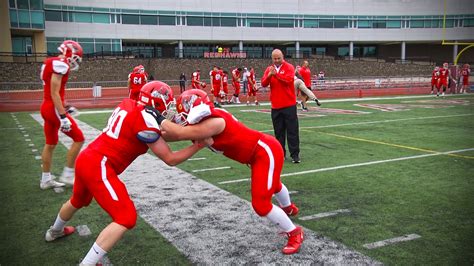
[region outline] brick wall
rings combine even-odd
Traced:
[[[189,80],[192,72],[199,68],[201,71],[201,79],[208,79],[208,73],[213,65],[218,65],[227,70],[233,69],[238,66],[254,67],[258,78],[262,76],[266,66],[271,63],[271,59],[157,59],[98,59],[94,60],[87,60],[82,63],[79,71],[70,73],[70,81],[124,81],[134,66],[141,64],[144,65],[148,73],[153,75],[155,79],[164,80],[177,80],[181,72],[184,72]],[[321,70],[325,71],[327,77],[348,77],[371,76],[430,76],[433,66],[431,65],[399,64],[383,62],[350,61],[346,60],[317,59],[310,59],[310,67],[313,74],[317,74]],[[0,82],[38,82],[39,80],[41,63],[0,63]],[[288,59],[291,64],[301,64],[301,60]]]

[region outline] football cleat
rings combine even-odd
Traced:
[[[289,206],[285,207],[281,207],[284,212],[289,216],[296,216],[298,214],[299,210],[297,206],[293,203],[292,202]]]
[[[55,181],[53,178],[45,182],[40,182],[40,187],[43,191],[44,190],[51,188],[63,187],[66,185],[63,183]]]
[[[296,253],[299,251],[300,247],[304,240],[304,236],[302,228],[298,225],[294,230],[288,233],[287,232],[288,240],[286,246],[282,249],[282,253],[286,255],[288,255]]]
[[[316,98],[314,100],[317,105],[317,106],[321,106],[321,105],[320,101]]]
[[[48,242],[50,242],[63,237],[73,234],[75,232],[75,228],[72,226],[65,226],[63,230],[61,231],[54,231],[51,226],[50,229],[48,229],[45,235],[45,240]]]
[[[69,176],[63,175],[61,175],[59,179],[60,182],[70,186],[73,186],[74,184],[74,175]]]

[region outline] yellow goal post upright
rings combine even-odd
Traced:
[[[442,38],[442,45],[468,45],[462,49],[462,50],[458,52],[453,63],[455,65],[457,65],[457,63],[462,53],[470,48],[474,47],[474,42],[450,42],[446,41],[446,8],[447,0],[443,0],[443,19]]]

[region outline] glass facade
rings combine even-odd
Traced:
[[[43,0],[9,0],[9,6],[10,24],[11,28],[34,29],[44,29],[45,18],[43,8]]]
[[[33,52],[33,46],[32,37],[18,36],[12,36],[12,50],[13,54],[18,55],[32,54]]]
[[[46,40],[47,46],[47,50],[48,54],[52,54],[53,55],[58,53],[57,47],[65,40],[73,40],[79,42],[82,47],[85,54],[94,54],[94,53],[98,54],[114,52],[121,52],[122,50],[121,40],[117,39],[81,38],[73,38],[69,37],[63,38],[51,37],[47,37]]]
[[[443,16],[438,15],[422,16],[338,16],[291,14],[236,13],[208,12],[173,11],[120,9],[106,8],[95,8],[53,5],[45,5],[46,21],[57,21],[91,23],[117,23],[139,25],[176,25],[199,26],[228,27],[237,27],[241,26],[248,27],[293,28],[301,27],[306,28],[345,28],[378,29],[417,28],[439,28],[443,26]],[[446,19],[446,27],[473,27],[474,14],[466,15],[448,15]],[[42,6],[42,0],[8,0],[16,5],[34,7]]]

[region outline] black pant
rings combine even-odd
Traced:
[[[285,139],[289,140],[288,141],[288,147],[290,154],[291,158],[299,157],[299,126],[297,114],[297,109],[296,104],[289,107],[278,109],[271,109],[271,114],[274,131],[276,139],[279,141],[284,151],[285,157],[286,157]]]
[[[181,93],[185,91],[185,81],[181,81],[179,82],[180,86],[180,91]]]

